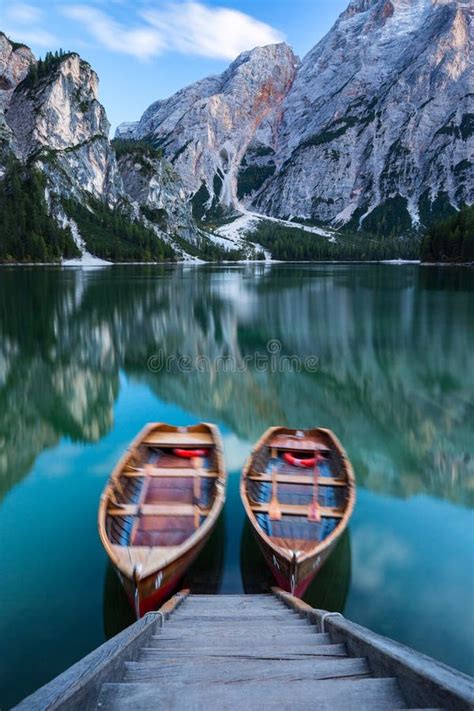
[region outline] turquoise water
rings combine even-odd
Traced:
[[[99,495],[116,460],[143,423],[155,419],[183,425],[202,420],[215,421],[222,429],[230,478],[226,509],[215,535],[187,578],[195,590],[229,592],[258,590],[268,575],[245,523],[238,492],[239,472],[251,445],[269,425],[328,426],[340,437],[353,462],[358,482],[358,502],[347,534],[308,592],[307,600],[316,606],[343,611],[346,616],[469,673],[474,673],[474,513],[474,361],[474,272],[465,268],[309,265],[209,267],[117,267],[86,271],[46,268],[0,269],[0,563],[2,596],[0,610],[0,708],[7,708],[131,622],[131,613],[98,541],[96,518]],[[168,371],[159,365],[171,357]]]

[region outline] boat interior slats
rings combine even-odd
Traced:
[[[327,445],[321,441],[317,441],[312,437],[296,437],[295,435],[281,434],[277,434],[270,439],[267,443],[269,447],[289,451],[306,451],[310,452],[319,451],[323,453],[330,451]]]
[[[162,447],[175,447],[179,446],[190,447],[209,446],[214,444],[213,436],[209,433],[203,432],[186,432],[185,434],[178,432],[165,432],[157,431],[150,434],[143,440],[143,444]]]
[[[182,520],[169,520],[170,526],[159,529],[155,524],[156,522],[154,517],[146,517],[139,520],[137,528],[134,530],[130,544],[133,546],[148,546],[152,547],[159,546],[176,546],[182,543],[195,532],[194,519],[189,516],[180,518]]]
[[[195,507],[191,505],[181,504],[166,504],[159,505],[145,504],[140,506],[136,505],[124,505],[117,508],[109,509],[107,513],[110,516],[174,516],[194,516],[195,512]],[[206,514],[210,511],[201,509],[201,512]]]
[[[287,514],[291,516],[307,516],[309,507],[308,506],[288,504],[280,504],[280,510],[282,514]],[[319,512],[322,517],[329,517],[342,518],[344,514],[344,510],[323,507],[319,507]],[[270,504],[258,504],[250,502],[251,510],[255,513],[269,513],[270,508]]]
[[[215,471],[209,471],[203,470],[198,474],[194,468],[179,469],[163,468],[158,468],[152,467],[147,472],[142,468],[127,468],[122,472],[121,476],[128,478],[138,478],[147,476],[153,478],[167,477],[174,478],[194,478],[198,476],[202,478],[216,479],[220,475]]]
[[[323,517],[320,522],[311,521],[307,518],[283,515],[281,520],[276,521],[270,519],[267,513],[257,513],[256,516],[258,522],[263,531],[272,538],[273,542],[281,547],[290,549],[303,551],[306,548],[298,542],[303,541],[307,543],[306,549],[309,550],[314,547],[315,542],[319,542],[331,534],[339,522],[339,518],[331,517]]]
[[[115,479],[107,513],[107,531],[112,545],[131,548],[179,547],[204,523],[212,508],[216,496],[219,465],[213,437],[205,432],[163,432],[157,431],[148,436],[136,447]],[[175,447],[182,449],[206,448],[205,457],[188,459],[175,455]]]
[[[308,506],[313,501],[314,487],[310,487],[301,484],[283,483],[278,485],[277,492],[278,500],[280,504],[287,504],[304,506]],[[328,508],[343,509],[346,498],[346,489],[339,487],[318,487],[317,491],[318,497],[318,505]],[[250,504],[265,504],[270,502],[272,497],[272,486],[271,482],[260,483],[262,482],[249,481],[247,491]]]
[[[289,483],[302,484],[314,486],[314,476],[311,470],[308,473],[299,475],[295,474],[281,474],[279,469],[276,478],[276,483]],[[328,486],[347,487],[347,480],[335,478],[318,476],[318,485]],[[272,475],[267,473],[266,474],[256,472],[248,476],[248,481],[263,482],[272,482]]]

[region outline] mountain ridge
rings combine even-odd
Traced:
[[[418,234],[426,226],[474,203],[473,149],[474,145],[473,8],[463,0],[351,0],[330,31],[300,60],[285,42],[242,52],[222,74],[206,77],[149,106],[139,121],[119,125],[114,142],[109,139],[110,123],[98,97],[98,76],[89,64],[75,52],[49,54],[37,61],[30,50],[0,34],[0,180],[16,180],[17,185],[32,183],[38,195],[43,181],[42,224],[50,215],[55,255],[61,244],[74,244],[83,257],[92,258],[90,251],[105,260],[140,255],[146,260],[174,253],[177,259],[254,258],[262,247],[252,243],[252,231],[264,235],[267,247],[277,240],[283,253],[308,253],[308,242],[302,250],[287,249],[288,242],[301,233],[290,229],[293,222],[305,225],[330,244],[316,246],[314,254],[345,255],[343,232],[358,233],[361,249],[350,249],[349,254],[400,254],[394,239]],[[0,261],[15,259],[10,238],[0,245]],[[374,252],[363,248],[365,233],[381,243]],[[266,219],[278,233],[273,241],[262,226]],[[34,234],[35,255],[42,251],[42,236]],[[13,204],[3,187],[3,209]],[[25,224],[21,240],[36,229]],[[17,249],[24,259],[29,254],[21,244]],[[29,204],[26,196],[16,203]]]

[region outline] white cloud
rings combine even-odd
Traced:
[[[95,8],[85,5],[74,5],[62,7],[63,14],[72,19],[81,22],[89,32],[93,36],[107,48],[119,52],[145,59],[160,53],[164,46],[160,33],[153,27],[125,28],[103,12]]]
[[[270,26],[244,13],[222,7],[209,7],[199,2],[188,1],[170,3],[163,9],[149,9],[141,13],[142,25],[138,27],[126,27],[102,11],[89,5],[81,4],[61,7],[63,14],[70,18],[83,24],[91,35],[109,49],[144,59],[159,55],[166,51],[176,51],[184,54],[223,59],[233,59],[241,52],[255,47],[282,41],[282,34]]]
[[[7,6],[5,12],[6,22],[2,28],[6,35],[19,42],[41,47],[52,48],[58,43],[58,39],[50,32],[41,28],[41,21],[43,13],[39,7],[25,3],[17,3]]]
[[[16,3],[8,7],[5,14],[8,20],[21,24],[30,24],[39,21],[42,15],[42,11],[38,7],[24,3]]]
[[[143,13],[143,17],[164,34],[169,48],[187,54],[194,54],[214,58],[233,59],[241,52],[255,47],[280,42],[283,38],[282,34],[270,26],[250,16],[238,11],[222,7],[209,7],[198,2],[171,3],[165,10],[148,10]]]

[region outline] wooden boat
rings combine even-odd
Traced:
[[[225,501],[226,474],[220,433],[217,427],[204,423],[187,427],[177,427],[164,424],[154,423],[146,426],[135,439],[115,468],[101,497],[98,520],[100,538],[138,617],[158,606],[176,587],[186,570],[203,548],[216,523]]]
[[[325,428],[302,431],[280,427],[268,429],[255,446],[243,470],[241,481],[241,498],[253,531],[265,559],[280,587],[299,597],[303,595],[315,575],[330,555],[349,521],[355,502],[355,479],[352,467],[340,443],[333,433]]]

